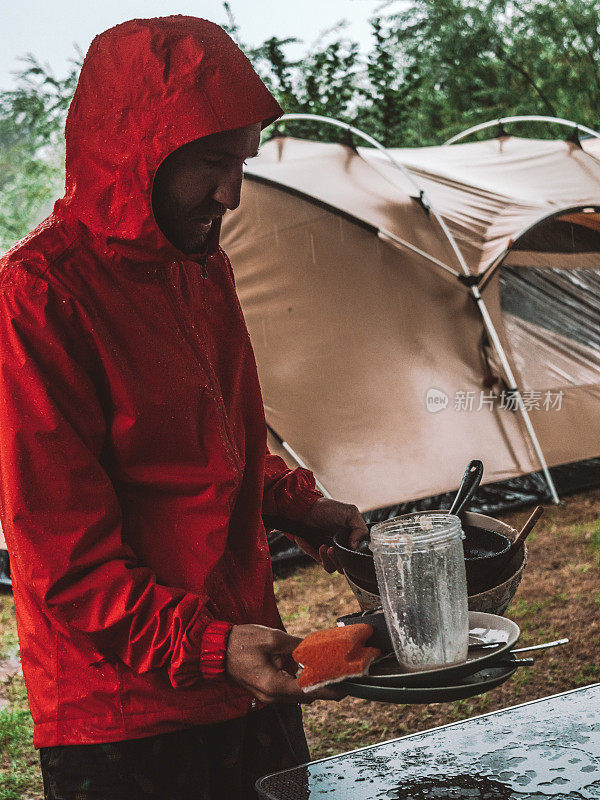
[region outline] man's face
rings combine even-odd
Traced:
[[[218,133],[198,139],[179,148],[168,156],[159,167],[154,180],[152,200],[156,222],[169,241],[185,254],[196,253],[203,249],[214,218],[223,215],[227,209],[235,209],[239,205],[244,161],[256,155],[260,141],[260,122],[245,127]]]

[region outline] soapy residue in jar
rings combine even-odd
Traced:
[[[405,552],[374,556],[379,587],[386,587],[381,592],[382,602],[397,659],[406,672],[430,669],[464,661],[467,655],[468,639],[468,615],[465,586],[453,578],[464,569],[464,562],[457,563],[462,556],[462,545],[452,546],[412,547],[412,538],[407,536]]]

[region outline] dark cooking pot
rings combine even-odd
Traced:
[[[465,556],[465,562],[468,594],[472,595],[480,592],[495,585],[507,565],[507,557],[512,541],[506,536],[496,531],[471,525],[462,524],[462,528],[465,535],[463,542],[463,549]]]
[[[463,541],[468,595],[475,595],[498,584],[505,573],[508,566],[506,559],[511,543],[510,539],[497,531],[482,527],[488,524],[487,519],[492,525],[498,521],[483,515],[475,515],[477,519],[470,519],[470,512],[463,512],[463,531],[466,537]],[[373,556],[365,542],[356,552],[347,547],[347,533],[334,535],[333,541],[335,552],[338,560],[349,578],[361,588],[373,594],[379,594],[376,577]],[[448,513],[443,510],[433,510],[426,513]],[[474,521],[478,524],[467,524]]]
[[[348,547],[348,533],[334,534],[333,541],[334,550],[338,561],[349,578],[360,587],[373,594],[379,594],[375,570],[373,555],[366,542],[362,542],[357,550],[353,550]],[[366,526],[371,529],[372,523]]]

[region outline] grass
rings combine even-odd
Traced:
[[[594,529],[591,531],[589,539],[589,548],[594,556],[596,564],[600,565],[600,522],[595,524]]]
[[[549,507],[529,541],[529,560],[519,592],[506,614],[521,626],[521,646],[567,637],[570,645],[534,654],[535,665],[519,668],[507,683],[489,693],[453,703],[422,705],[391,705],[347,698],[337,703],[318,701],[305,708],[304,719],[313,758],[324,757],[600,681],[600,668],[597,655],[600,650],[599,578],[600,554],[600,489],[564,500],[559,507]],[[43,796],[37,754],[32,745],[32,728],[22,676],[17,675],[0,683],[0,735],[0,800],[40,800]],[[329,576],[316,565],[305,564],[275,581],[275,592],[282,616],[289,631],[301,637],[316,629],[334,626],[336,617],[358,608],[345,579],[339,574]],[[0,593],[0,662],[19,654],[12,595]],[[503,517],[517,528],[529,514],[529,510]]]
[[[0,680],[0,704],[4,706],[0,710],[0,800],[37,800],[43,796],[37,751],[33,747],[33,725],[28,707],[25,686],[22,676],[18,673]],[[18,644],[12,595],[3,592],[0,596],[0,662],[18,657]]]
[[[18,640],[16,626],[16,620],[14,612],[14,606],[11,594],[5,593],[0,595],[0,661],[18,655]]]
[[[3,709],[0,713],[0,800],[24,800],[24,798],[39,798],[43,796],[37,755],[33,749],[32,742],[32,726],[31,719],[28,709],[15,704],[12,708]]]

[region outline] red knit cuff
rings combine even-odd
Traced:
[[[199,667],[202,677],[206,679],[215,679],[223,676],[225,672],[225,662],[228,638],[232,627],[232,623],[221,621],[212,621],[205,629],[202,637]]]

